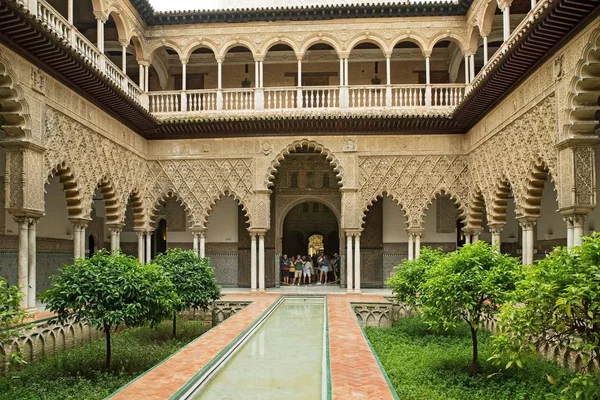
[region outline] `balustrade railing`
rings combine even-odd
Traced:
[[[255,102],[254,89],[222,89],[223,105],[222,109],[226,111],[234,110],[238,111],[245,110],[252,110],[255,108],[254,104]]]
[[[381,85],[374,86],[349,86],[349,108],[363,108],[384,107],[386,100],[386,87]]]
[[[116,86],[120,87],[135,101],[139,104],[143,104],[142,98],[143,94],[135,82],[131,80],[128,76],[107,57],[98,50],[97,46],[92,43],[82,34],[76,29],[57,11],[45,0],[38,0],[38,4],[37,15],[41,22],[47,26],[51,31],[79,52],[88,63],[106,75]]]
[[[264,88],[264,109],[289,109],[297,107],[298,91],[297,87],[291,87],[287,88]]]
[[[464,97],[465,93],[465,85],[448,85],[431,85],[431,106],[444,106],[448,107],[457,106],[461,102]]]
[[[426,89],[425,85],[395,85],[391,87],[391,107],[414,107],[425,106],[426,96]]]
[[[187,111],[191,112],[212,111],[217,111],[217,90],[191,90],[186,92],[187,98]]]
[[[160,91],[162,92],[149,92],[149,104],[150,112],[158,114],[165,113],[178,113],[182,111],[181,104],[181,92],[177,91],[171,92]]]
[[[314,87],[302,87],[302,108],[315,108],[313,109],[322,108],[339,108],[339,87],[335,86],[316,86]]]

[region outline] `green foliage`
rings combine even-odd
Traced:
[[[63,267],[58,275],[51,277],[53,287],[40,295],[48,310],[56,313],[59,322],[71,318],[84,321],[95,327],[102,327],[106,335],[107,349],[106,368],[110,369],[110,357],[111,353],[110,332],[111,328],[119,324],[125,324],[129,326],[138,326],[147,323],[155,324],[163,320],[173,312],[179,300],[172,284],[162,267],[152,264],[140,265],[136,259],[122,254],[110,254],[105,251],[100,251],[90,258],[76,260],[75,264]]]
[[[465,322],[469,325],[472,334],[473,356],[471,371],[473,376],[477,374],[478,357],[477,352],[477,332],[480,324],[485,318],[490,317],[496,312],[501,304],[508,300],[515,287],[515,283],[521,277],[521,264],[517,259],[500,253],[487,243],[480,241],[474,244],[464,246],[440,259],[426,271],[426,280],[421,286],[423,292],[421,297],[423,317],[431,327],[446,329],[455,327],[458,323]]]
[[[476,377],[471,377],[465,368],[470,364],[471,348],[470,329],[464,324],[440,333],[431,331],[421,318],[408,317],[400,320],[391,328],[386,329],[371,327],[365,328],[366,333],[400,399],[407,400],[528,400],[558,399],[562,387],[575,375],[567,370],[536,356],[528,357],[523,369],[512,369],[496,375],[502,369],[493,363],[482,361],[480,374]],[[491,337],[489,333],[482,331],[479,338],[482,360],[488,358],[492,353]],[[557,385],[550,385],[546,379],[547,374],[556,377]]]
[[[7,281],[2,277],[0,277],[0,342],[15,335],[11,328],[15,325],[22,323],[24,319],[27,315],[26,312],[20,309],[20,303],[22,296],[22,294],[17,285],[9,285]]]
[[[146,326],[129,329],[114,335],[113,372],[102,372],[104,345],[102,340],[80,347],[62,352],[56,356],[38,361],[0,378],[0,398],[4,400],[97,400],[103,399],[138,375],[149,369],[206,331],[206,327],[195,321],[186,321],[180,324],[179,339],[172,339],[170,333],[170,324],[166,322],[160,323],[154,330]]]
[[[190,308],[206,310],[209,305],[214,301],[219,299],[221,295],[220,290],[215,278],[213,269],[208,258],[200,258],[192,251],[186,251],[179,249],[169,249],[166,253],[157,255],[153,262],[163,267],[168,274],[180,299],[178,310],[182,311]]]
[[[395,267],[395,272],[386,282],[387,286],[391,287],[396,298],[397,302],[406,304],[413,307],[419,305],[419,296],[422,291],[421,286],[425,279],[425,273],[431,266],[444,257],[444,253],[440,250],[433,250],[429,248],[423,248],[419,258],[412,260],[405,259],[401,264]]]
[[[586,354],[585,365],[582,373],[565,392],[566,397],[589,397],[600,388],[600,377],[598,373],[593,374],[589,368],[594,362],[600,362],[600,234],[596,233],[592,236],[585,238],[582,247],[573,249],[557,248],[546,258],[527,268],[523,279],[517,285],[515,302],[508,303],[501,309],[499,322],[500,332],[495,339],[496,357],[502,354],[509,357],[510,361],[506,366],[522,364],[524,355],[534,352],[536,348],[547,344],[564,346]]]

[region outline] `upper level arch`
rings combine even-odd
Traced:
[[[219,52],[215,44],[209,41],[205,40],[200,40],[202,41],[192,42],[181,51],[182,59],[189,61],[190,57],[196,50],[204,48],[212,51],[215,56]]]
[[[359,45],[365,43],[370,43],[376,45],[384,54],[390,51],[387,46],[384,39],[377,35],[371,34],[361,34],[351,39],[346,48],[346,51],[351,52]]]
[[[273,38],[269,40],[258,50],[258,54],[262,55],[266,55],[269,51],[273,47],[277,45],[287,45],[293,50],[297,57],[301,54],[298,46],[296,42],[295,42],[289,38],[281,36],[281,37]]]
[[[463,54],[467,51],[466,42],[465,38],[462,37],[451,32],[445,32],[433,37],[426,48],[424,52],[430,54],[437,43],[443,41],[449,41],[453,43],[460,49]]]
[[[393,40],[390,47],[392,49],[404,42],[409,42],[414,44],[420,48],[421,52],[424,52],[427,47],[427,45],[424,39],[418,36],[410,34],[410,35],[406,34],[398,37]]]
[[[265,178],[265,186],[269,187],[273,185],[273,181],[278,167],[288,154],[304,147],[304,148],[313,149],[315,152],[323,154],[332,166],[340,185],[344,184],[343,168],[334,153],[326,147],[316,141],[307,139],[301,139],[293,142],[283,148],[274,158],[269,165]]]
[[[334,36],[324,35],[321,34],[317,36],[310,37],[304,42],[300,50],[300,54],[305,54],[310,48],[316,44],[323,43],[328,45],[332,47],[339,56],[342,54],[341,45]]]
[[[242,47],[247,49],[251,53],[254,58],[257,56],[255,47],[251,42],[245,39],[237,39],[224,43],[217,54],[217,60],[224,60],[227,55],[233,48],[238,47]]]

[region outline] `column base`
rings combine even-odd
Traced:
[[[354,289],[353,293],[356,294],[362,294],[361,290],[359,289]]]
[[[257,292],[260,293],[266,293],[266,290],[264,289],[258,289]]]
[[[354,290],[352,289],[346,289],[346,294],[353,294],[354,292]]]
[[[37,307],[33,307],[31,308],[26,308],[25,311],[26,313],[31,315],[35,315],[41,312],[40,311]]]

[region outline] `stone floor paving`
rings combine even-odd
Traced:
[[[380,294],[350,294],[332,292],[326,293],[328,300],[328,310],[332,392],[334,399],[373,399],[382,400],[394,398],[381,370],[357,321],[351,306],[350,302],[385,302],[384,297]],[[156,400],[169,398],[280,297],[281,293],[266,293],[260,294],[244,292],[226,293],[223,300],[238,301],[253,301],[248,306],[181,350],[173,356],[124,388],[113,396],[113,400]],[[309,290],[309,294],[317,294]]]

